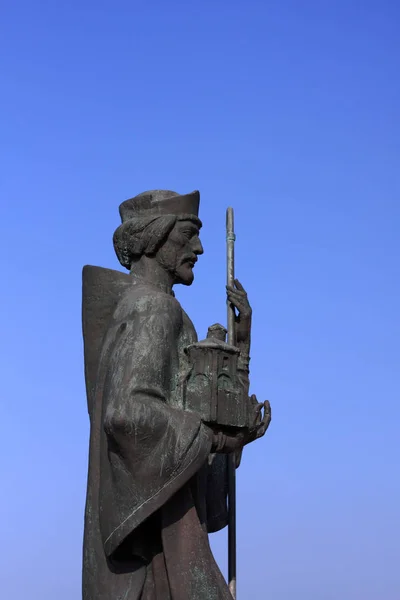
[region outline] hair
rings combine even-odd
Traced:
[[[120,225],[115,232],[113,238],[114,249],[122,266],[129,270],[133,261],[138,259],[144,255],[150,256],[155,254],[167,239],[175,224],[178,217],[174,215],[165,215],[156,217],[138,218],[130,219]]]

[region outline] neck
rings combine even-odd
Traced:
[[[146,283],[160,288],[168,293],[172,293],[173,279],[173,275],[160,265],[154,257],[148,257],[144,255],[132,263],[130,273],[134,276]]]

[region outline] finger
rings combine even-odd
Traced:
[[[264,436],[266,432],[267,429],[265,425],[261,425],[258,430],[257,432],[256,439],[258,439]]]
[[[265,401],[264,404],[264,413],[263,417],[262,422],[265,426],[265,430],[267,429],[270,423],[272,418],[271,411],[271,407],[269,401]]]
[[[261,411],[260,411],[256,413],[256,416],[253,423],[253,427],[257,429],[258,432],[258,428],[261,426],[262,422],[262,418]]]
[[[258,426],[256,434],[256,439],[263,437],[267,430],[270,424],[271,420],[271,407],[269,401],[266,401],[260,405],[264,408],[264,413],[263,417]]]
[[[269,424],[269,421],[268,423],[262,422],[259,427],[257,433],[257,439],[264,436],[268,428]]]
[[[229,301],[230,302],[243,312],[249,312],[247,304],[244,302],[243,298],[239,298],[236,296],[232,294],[228,293],[227,297]]]
[[[254,410],[254,414],[253,427],[257,427],[261,424],[262,418],[262,410],[264,406],[264,403],[259,403],[257,402],[257,398],[255,394],[252,394],[250,398],[251,403],[252,402]]]
[[[252,408],[256,409],[259,405],[257,398],[255,394],[252,394],[249,399],[250,403],[252,407]]]
[[[247,310],[245,306],[242,306],[244,305],[240,303],[235,301],[231,301],[231,303],[237,310],[239,314],[239,319],[244,316],[246,316],[248,311]]]
[[[234,281],[236,288],[242,292],[246,293],[246,292],[243,286],[238,279],[234,279]]]
[[[248,302],[246,296],[243,295],[243,294],[228,290],[227,293],[228,298],[236,299],[234,300],[243,304],[248,305]]]
[[[245,294],[242,294],[244,293],[227,286],[227,293],[236,295],[237,296],[243,298],[245,297]]]
[[[235,290],[232,288],[228,288],[227,286],[227,294],[230,295],[234,296],[239,299],[240,299],[244,302],[248,303],[247,297],[245,293]]]
[[[258,428],[260,425],[262,421],[262,417],[261,408],[263,407],[257,406],[255,411],[253,423],[252,422],[252,427],[254,427]]]
[[[235,285],[226,285],[226,288],[238,294],[245,296],[247,296],[247,292],[244,290],[243,286],[238,287]]]
[[[264,413],[269,415],[271,418],[271,406],[269,401],[267,400],[263,402],[264,406]]]

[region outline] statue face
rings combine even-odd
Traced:
[[[181,220],[176,222],[167,240],[157,253],[156,258],[159,263],[169,272],[173,274],[174,283],[180,283],[184,285],[191,285],[194,279],[193,268],[198,256],[203,253],[203,248],[199,236],[199,227],[194,221],[188,220]]]

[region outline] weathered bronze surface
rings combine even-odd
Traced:
[[[227,525],[227,462],[229,454],[236,453],[238,465],[243,446],[264,435],[271,418],[268,402],[259,404],[254,396],[248,397],[251,311],[246,292],[238,281],[227,289],[227,297],[236,309],[235,346],[226,344],[226,330],[220,325],[210,326],[206,340],[198,342],[194,326],[174,296],[172,289],[175,284],[192,285],[194,264],[203,251],[199,236],[201,222],[198,217],[199,192],[181,195],[164,189],[142,193],[120,205],[121,224],[114,234],[114,246],[119,260],[129,273],[88,266],[83,269],[83,328],[87,397],[90,420],[90,445],[83,560],[83,599],[89,600],[231,600],[230,592],[210,550],[208,534]]]

